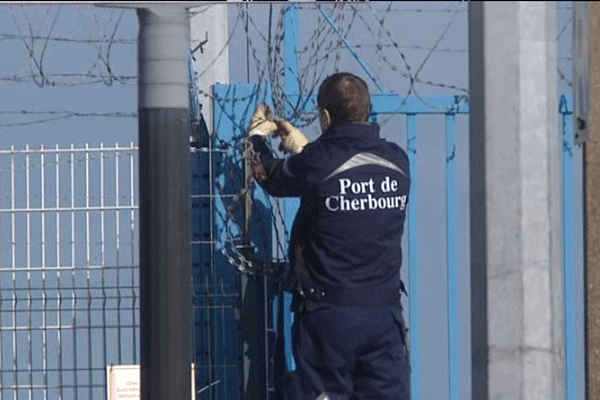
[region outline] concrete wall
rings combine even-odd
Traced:
[[[190,9],[191,16],[190,23],[191,48],[194,52],[192,61],[196,80],[196,87],[199,92],[199,100],[202,105],[202,113],[210,133],[212,133],[212,120],[213,112],[212,108],[211,91],[212,85],[216,83],[229,83],[229,43],[228,20],[228,11],[231,6],[224,4],[208,4]]]
[[[584,153],[585,161],[585,194],[586,252],[587,322],[587,353],[588,371],[587,375],[588,399],[595,399],[600,397],[600,145],[599,141],[600,135],[600,2],[589,2],[590,12],[589,26],[590,66],[590,95],[591,99],[589,141],[585,143]]]
[[[561,194],[562,144],[557,112],[556,19],[554,2],[486,2],[470,4],[469,48],[470,54],[470,106],[471,220],[473,336],[473,398],[506,399],[564,399],[564,343],[562,273],[562,198]]]

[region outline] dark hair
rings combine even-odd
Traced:
[[[343,72],[334,74],[326,78],[320,86],[318,93],[317,100],[318,106],[329,111],[332,126],[352,122],[367,122],[371,109],[371,103],[368,88],[365,82],[357,76],[350,73]]]

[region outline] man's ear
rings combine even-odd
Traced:
[[[331,118],[329,113],[328,110],[327,110],[323,108],[319,108],[319,117],[321,125],[323,131],[326,131],[331,125]]]

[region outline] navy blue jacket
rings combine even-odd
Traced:
[[[397,145],[380,138],[378,125],[352,123],[331,128],[315,141],[306,145],[302,152],[283,159],[274,159],[263,138],[254,135],[251,139],[254,150],[258,153],[268,178],[260,184],[272,196],[301,196],[301,204],[292,228],[289,258],[293,277],[290,289],[295,289],[304,299],[305,307],[314,309],[324,305],[399,304],[400,290],[401,242],[409,192],[409,164],[407,154]]]

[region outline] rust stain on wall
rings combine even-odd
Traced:
[[[586,252],[587,308],[587,339],[588,343],[587,352],[588,369],[587,384],[588,388],[587,399],[600,399],[600,145],[599,141],[600,137],[600,2],[589,2],[589,26],[590,66],[590,135],[589,140],[585,145],[585,167],[586,241],[587,245]]]

